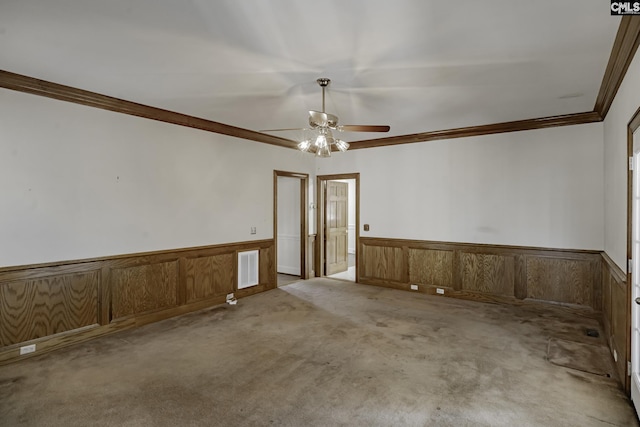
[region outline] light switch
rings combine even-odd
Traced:
[[[369,224],[364,224],[364,231],[369,231],[370,227]]]

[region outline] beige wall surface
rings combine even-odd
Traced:
[[[0,267],[244,241],[273,238],[273,169],[312,173],[315,159],[305,153],[192,129],[11,91],[0,88],[0,195]],[[250,235],[251,226],[257,227],[257,234]]]
[[[603,224],[603,200],[602,123],[563,127],[351,151],[343,154],[337,153],[329,160],[317,159],[317,174],[361,172],[361,224],[371,224],[370,232],[361,231],[361,236],[562,248],[602,250],[604,245]]]
[[[604,122],[604,159],[605,181],[605,251],[622,270],[626,272],[627,244],[627,173],[628,169],[627,136],[627,124],[640,106],[640,55],[636,54],[626,74]]]

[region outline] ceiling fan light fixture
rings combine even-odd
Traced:
[[[329,145],[325,144],[324,146],[320,147],[318,147],[316,153],[316,157],[326,158],[331,157],[331,150]]]
[[[332,146],[335,146],[338,151],[345,152],[349,149],[350,144],[342,140],[334,138],[330,128],[318,128],[313,131],[314,135],[304,140],[297,144],[298,149],[303,152],[310,152],[315,153],[316,157],[323,157],[321,158],[331,157]]]
[[[331,157],[331,151],[333,147],[342,152],[346,152],[351,145],[345,141],[333,137],[332,130],[339,132],[388,132],[391,128],[386,125],[338,125],[338,117],[325,111],[325,89],[329,84],[331,80],[327,78],[320,78],[316,80],[322,89],[322,111],[309,110],[309,124],[310,128],[274,129],[262,132],[279,131],[300,130],[304,132],[304,140],[298,143],[297,147],[300,151],[314,153],[318,157]]]
[[[301,141],[297,146],[298,149],[303,152],[308,152],[310,149],[312,144],[310,140],[308,139]]]
[[[321,134],[319,135],[318,135],[315,141],[315,145],[317,148],[318,149],[326,147],[329,145],[327,139],[325,135]]]
[[[350,144],[345,141],[341,140],[335,140],[335,144],[338,149],[342,152],[346,152],[348,149],[350,145]]]

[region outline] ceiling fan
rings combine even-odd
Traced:
[[[331,146],[335,145],[338,150],[345,152],[349,148],[350,144],[340,139],[334,138],[332,131],[345,132],[388,132],[391,126],[383,125],[338,125],[338,117],[334,115],[325,112],[325,89],[331,81],[329,78],[318,78],[317,82],[322,89],[322,111],[309,110],[309,122],[310,128],[300,128],[278,129],[264,130],[261,132],[272,132],[298,130],[313,131],[312,137],[304,140],[297,145],[298,149],[304,152],[314,152],[317,157],[331,157]]]

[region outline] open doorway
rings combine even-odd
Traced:
[[[358,278],[357,260],[358,256],[359,230],[359,173],[317,176],[317,198],[318,202],[317,223],[318,237],[316,247],[316,275],[357,282]]]
[[[308,231],[308,178],[307,174],[282,171],[274,171],[274,235],[276,254],[276,260],[275,265],[277,281],[277,285],[281,286],[308,278],[307,259]]]

